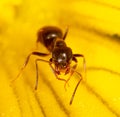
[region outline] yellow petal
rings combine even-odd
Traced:
[[[0,117],[57,117],[74,117],[120,117],[120,92],[119,94],[120,86],[120,61],[119,63],[120,58],[119,53],[120,47],[119,40],[120,14],[119,9],[120,5],[118,0],[112,1],[114,0],[107,1],[103,0],[71,1],[58,1],[52,0],[42,1],[38,0],[34,1],[17,1],[19,2],[13,0],[4,2],[1,0],[0,15],[0,30],[1,28],[0,37],[0,51],[1,49],[0,57],[0,102]],[[31,59],[28,65],[19,78],[15,82],[11,84],[10,80],[14,79],[24,62],[28,54],[36,48],[36,34],[38,29],[46,25],[52,25],[60,27],[64,33],[68,25],[69,27],[69,32],[67,36],[66,41],[67,45],[72,48],[73,52],[76,53],[84,54],[86,59],[87,68],[86,79],[82,81],[78,88],[73,101],[73,105],[68,105],[73,92],[76,85],[79,80],[79,76],[73,75],[69,83],[70,87],[67,87],[67,91],[65,91],[63,82],[57,80],[51,70],[48,64],[40,62],[39,65],[39,83],[37,92],[34,89],[36,77],[35,62],[34,64],[35,57],[31,57]],[[78,59],[78,66],[77,71],[83,74],[82,67],[82,59]],[[44,52],[44,48],[40,45],[40,52]],[[45,59],[49,60],[49,57]]]

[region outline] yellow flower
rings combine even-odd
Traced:
[[[49,0],[45,1],[35,0],[28,1],[28,0],[23,1],[7,0],[0,0],[0,51],[1,49],[0,58],[0,103],[0,117],[67,117],[120,117],[120,92],[119,94],[120,87],[120,61],[119,63],[120,58],[119,54],[120,48],[119,40],[120,14],[119,10],[120,4],[119,0],[109,1],[90,0],[82,1],[61,1]],[[83,79],[76,92],[72,105],[69,105],[69,102],[75,87],[79,79],[79,76],[73,75],[69,82],[69,88],[67,85],[67,92],[64,88],[64,83],[56,79],[50,68],[48,64],[40,62],[39,65],[39,83],[37,92],[34,89],[36,77],[35,62],[36,57],[31,57],[30,61],[28,65],[24,70],[19,78],[11,84],[11,80],[15,78],[25,60],[27,56],[30,52],[35,50],[36,46],[36,40],[37,38],[36,33],[41,27],[51,25],[60,27],[64,33],[68,25],[69,27],[69,31],[65,41],[66,41],[67,45],[73,49],[73,53],[79,53],[85,55],[87,68],[86,66],[86,78]],[[82,59],[78,59],[78,64],[77,71],[82,74],[84,73],[82,70]],[[41,45],[40,46],[39,52],[45,52],[45,48]],[[49,60],[49,57],[43,59]]]

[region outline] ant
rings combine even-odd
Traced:
[[[82,57],[83,59],[83,63],[84,71],[86,71],[85,59],[84,55],[80,54],[74,54],[72,53],[72,49],[66,45],[65,40],[66,37],[68,32],[68,28],[67,28],[65,33],[63,36],[62,30],[57,27],[51,26],[47,26],[40,29],[37,34],[37,39],[36,43],[38,44],[39,43],[43,44],[49,52],[47,55],[47,53],[43,53],[35,51],[32,52],[28,55],[24,64],[16,78],[13,80],[16,80],[20,75],[24,69],[27,65],[32,54],[33,55],[41,57],[44,57],[49,55],[53,56],[49,59],[49,61],[42,59],[37,59],[35,60],[36,70],[36,79],[35,90],[37,90],[38,82],[38,62],[40,61],[48,63],[53,71],[54,74],[57,79],[65,82],[64,88],[70,79],[74,72],[78,74],[80,77],[80,78],[75,88],[70,101],[70,105],[72,104],[73,100],[74,97],[77,89],[82,79],[82,75],[78,72],[75,70],[78,62],[76,58],[78,57]],[[70,75],[67,80],[58,77],[62,73],[66,74],[70,73]],[[71,67],[71,62],[73,61],[76,63],[72,66]]]

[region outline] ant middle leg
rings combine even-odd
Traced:
[[[28,65],[30,58],[32,55],[44,57],[44,56],[48,56],[50,54],[42,53],[38,52],[34,51],[35,52],[31,52],[27,57],[25,62],[21,68],[18,74],[17,75],[11,82],[14,82],[21,74],[27,65]]]
[[[39,61],[49,63],[49,61],[41,59],[37,59],[35,60],[36,68],[36,79],[35,86],[35,90],[37,90],[38,84],[38,63]]]

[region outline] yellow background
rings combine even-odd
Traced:
[[[118,0],[73,0],[57,0],[59,1],[51,0],[22,0],[0,0],[0,68],[0,117],[68,117],[120,117],[120,49],[120,1]],[[67,45],[73,49],[73,53],[77,53],[84,54],[86,61],[87,69],[86,80],[81,83],[78,88],[72,105],[68,105],[73,91],[76,84],[79,79],[78,75],[74,75],[71,79],[69,83],[69,88],[68,86],[66,92],[64,88],[64,83],[55,79],[54,75],[51,70],[49,66],[45,63],[40,62],[39,67],[39,83],[37,92],[34,90],[36,70],[35,69],[34,57],[31,57],[29,64],[20,77],[15,82],[11,84],[11,80],[15,78],[20,69],[24,62],[28,54],[35,49],[36,35],[37,32],[41,27],[51,25],[59,27],[65,32],[67,26],[69,26],[69,31],[66,40]],[[77,70],[78,72],[82,73],[82,59],[79,59],[79,64]],[[40,46],[39,52],[44,52],[44,48]],[[50,58],[46,58],[47,60]]]

